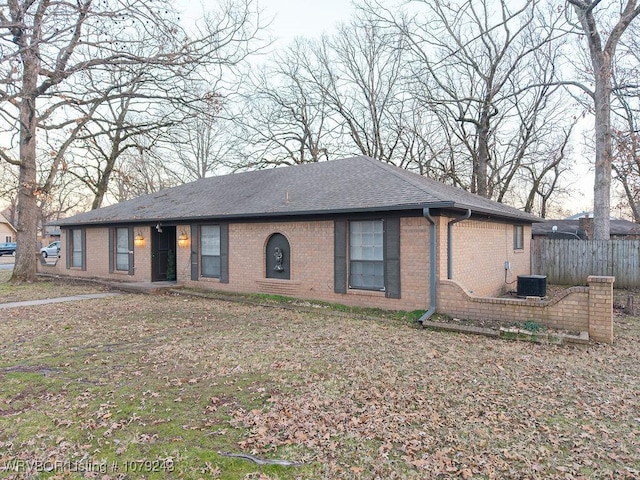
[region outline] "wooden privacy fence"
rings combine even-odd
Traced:
[[[607,241],[589,240],[578,240],[537,238],[531,241],[531,262],[532,274],[547,275],[547,283],[567,285],[584,285],[589,275],[610,276],[615,277],[615,287],[640,287],[640,240],[611,240]]]

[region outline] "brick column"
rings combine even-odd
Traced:
[[[588,276],[587,281],[589,288],[589,337],[596,341],[606,343],[613,343],[613,285],[615,277],[608,276]]]

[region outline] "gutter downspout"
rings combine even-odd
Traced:
[[[436,270],[436,225],[435,221],[431,215],[429,207],[423,207],[423,217],[429,221],[430,225],[430,307],[417,321],[422,324],[422,322],[429,319],[436,311],[436,283],[437,279]]]
[[[453,219],[448,222],[447,229],[447,277],[450,281],[453,277],[453,269],[452,246],[452,227],[454,224],[470,218],[471,214],[471,209],[467,209],[467,212],[463,215],[459,217]]]

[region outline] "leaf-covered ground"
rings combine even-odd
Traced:
[[[159,296],[125,295],[111,298],[0,311],[0,478],[230,478],[364,478],[638,478],[640,474],[640,318],[619,316],[616,320],[615,345],[557,346],[514,342],[424,330],[405,322],[331,314],[330,308],[309,312],[174,295]],[[260,466],[246,460],[222,456],[216,452],[248,453],[260,457],[305,463],[301,466]]]

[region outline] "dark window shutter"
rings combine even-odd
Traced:
[[[346,220],[334,220],[334,289],[335,293],[346,293],[347,289],[347,278],[346,257],[347,243],[346,245],[347,231],[347,224]]]
[[[82,247],[81,245],[82,255],[81,266],[81,270],[86,271],[87,266],[86,265],[86,228],[82,228],[84,229],[81,229],[81,241]]]
[[[229,224],[221,224],[220,227],[220,283],[229,283]]]
[[[128,230],[128,240],[129,260],[129,266],[128,275],[134,275],[134,256],[135,258],[134,251],[134,230],[131,225]]]
[[[192,223],[191,228],[191,280],[196,281],[198,280],[199,268],[199,255],[198,251],[199,247],[199,230],[198,225]]]
[[[71,267],[72,244],[72,230],[70,229],[65,229],[65,233],[66,245],[65,244],[66,257],[65,262],[66,260],[66,269],[70,269]]]
[[[385,268],[386,298],[401,298],[400,259],[400,217],[390,217],[385,220],[384,240],[385,258],[384,262]]]
[[[109,267],[109,272],[112,273],[114,272],[114,238],[116,234],[115,227],[110,227],[108,231],[109,239],[108,243]]]

